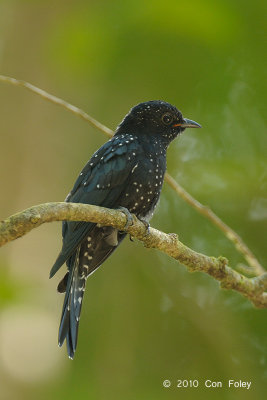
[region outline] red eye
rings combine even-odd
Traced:
[[[165,125],[169,125],[173,122],[173,118],[171,114],[167,113],[162,116],[162,121]]]

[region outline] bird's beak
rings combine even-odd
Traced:
[[[194,121],[186,118],[183,118],[183,122],[178,124],[173,125],[173,127],[179,127],[177,126],[184,128],[201,128],[201,125]]]
[[[201,128],[201,125],[194,121],[186,118],[183,118],[183,123],[181,125],[182,128]]]

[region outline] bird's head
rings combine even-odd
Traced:
[[[125,117],[118,127],[115,134],[123,134],[130,133],[138,136],[140,135],[161,137],[164,141],[169,142],[171,141],[180,134],[187,128],[199,128],[202,126],[194,121],[184,118],[183,117],[181,112],[174,106],[166,102],[157,100],[158,101],[150,101],[139,104],[133,107]]]

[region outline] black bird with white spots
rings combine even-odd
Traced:
[[[67,202],[72,202],[90,204],[116,209],[121,207],[125,208],[142,220],[148,223],[158,202],[166,169],[166,153],[169,143],[187,128],[197,128],[201,126],[197,122],[183,118],[181,112],[175,107],[163,101],[148,101],[133,107],[117,128],[114,136],[99,149],[95,153],[85,166],[66,199]],[[63,247],[50,273],[51,278],[65,262],[69,270],[58,286],[58,291],[62,293],[66,291],[59,331],[59,345],[61,346],[66,338],[68,356],[73,359],[76,348],[79,322],[83,297],[87,278],[107,259],[123,240],[127,234],[111,227],[106,227],[93,223],[64,221],[62,225]]]

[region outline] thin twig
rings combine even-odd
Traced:
[[[254,270],[256,275],[260,275],[266,272],[254,255],[244,242],[241,237],[220,219],[209,207],[205,206],[195,199],[173,178],[166,172],[165,177],[166,182],[176,191],[181,198],[194,208],[201,214],[207,218],[214,224],[224,233],[227,238],[233,242],[237,250],[242,253],[244,257],[248,263]]]
[[[206,217],[222,231],[228,239],[232,241],[237,249],[244,257],[250,266],[254,274],[260,275],[267,271],[261,266],[261,265],[255,256],[242,240],[240,236],[227,225],[209,208],[203,205],[189,194],[176,180],[167,173],[166,173],[165,178],[166,182],[175,190],[177,194],[200,213]],[[29,90],[47,100],[55,104],[59,105],[88,122],[95,127],[110,137],[113,135],[113,131],[93,118],[81,109],[55,96],[50,94],[43,90],[27,82],[2,75],[0,75],[0,81],[2,81],[17,86],[23,87]]]
[[[52,95],[45,91],[27,82],[22,80],[20,80],[2,75],[0,75],[0,81],[1,81],[17,86],[23,87],[38,95],[47,100],[62,107],[83,119],[88,122],[95,127],[103,132],[107,135],[111,137],[113,135],[113,131],[95,119],[79,108],[53,95]]]
[[[147,248],[155,248],[161,251],[180,262],[188,268],[190,272],[194,272],[198,271],[207,273],[221,283],[221,287],[234,290],[240,293],[251,301],[257,308],[267,308],[267,294],[265,291],[267,288],[267,273],[255,278],[247,278],[234,270],[228,266],[228,260],[223,257],[210,257],[192,250],[179,241],[176,234],[166,234],[151,227],[148,235],[146,225],[133,215],[133,224],[127,228],[125,226],[127,219],[124,213],[120,211],[87,204],[61,202],[59,203],[47,203],[35,206],[25,210],[10,217],[7,220],[0,222],[0,246],[24,235],[28,232],[46,222],[67,220],[76,221],[84,221],[98,223],[107,226],[112,226],[117,229],[128,233],[142,242]]]

